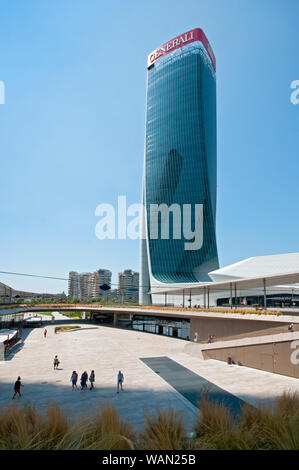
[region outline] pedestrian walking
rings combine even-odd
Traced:
[[[90,389],[91,391],[94,387],[94,385],[93,385],[95,381],[95,375],[94,370],[92,370],[90,375],[89,378],[90,384],[91,384]]]
[[[71,377],[70,381],[72,382],[72,388],[74,391],[75,386],[77,390],[77,387],[78,373],[75,371],[73,371]]]
[[[55,355],[54,359],[53,363],[54,361],[54,369],[57,369],[60,363],[60,362],[57,355]]]
[[[47,333],[47,329],[45,329],[44,332],[44,336],[46,339]]]
[[[24,386],[21,382],[21,377],[19,376],[16,381],[14,385],[14,394],[12,398],[13,399],[15,398],[16,394],[18,394],[20,398],[22,395],[20,391],[21,386],[24,387]]]
[[[86,387],[87,389],[87,385],[88,375],[86,371],[84,371],[81,376],[81,390],[85,389]]]
[[[123,390],[123,386],[122,386],[124,379],[124,374],[119,370],[117,377],[117,393],[119,393],[119,387],[122,391]]]

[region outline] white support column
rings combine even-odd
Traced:
[[[264,277],[263,281],[263,285],[264,297],[264,308],[267,309],[267,305],[266,290],[266,280]]]
[[[5,361],[5,347],[4,342],[1,342],[0,345],[0,362],[3,361]]]

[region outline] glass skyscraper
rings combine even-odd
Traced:
[[[172,39],[148,55],[146,118],[145,153],[143,184],[143,202],[140,283],[140,304],[151,303],[151,297],[148,292],[162,288],[210,280],[207,273],[219,267],[215,232],[216,212],[216,64],[213,52],[206,37],[201,29],[197,28]],[[198,237],[201,241],[196,240],[196,227],[200,230]],[[186,223],[190,229],[186,235]],[[192,246],[192,231],[195,235]]]

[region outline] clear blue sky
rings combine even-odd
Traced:
[[[290,82],[299,79],[298,45],[299,41],[299,2],[295,0],[166,0],[162,1],[122,0],[0,0],[0,78],[6,85],[6,104],[0,106],[0,144],[1,166],[0,205],[1,218],[0,243],[0,270],[67,277],[69,270],[91,271],[101,267],[112,269],[113,282],[117,282],[117,273],[125,268],[139,269],[139,241],[125,240],[98,240],[95,235],[95,207],[102,202],[116,204],[118,195],[126,195],[129,203],[140,202],[143,163],[146,71],[147,54],[160,45],[181,33],[199,26],[205,31],[215,53],[217,65],[218,159],[217,236],[220,265],[224,266],[250,256],[299,251],[299,219],[298,215],[299,185],[299,107],[290,103]],[[0,275],[0,281],[19,289],[54,292],[66,290],[66,282]]]

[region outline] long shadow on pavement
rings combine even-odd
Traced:
[[[140,360],[144,363],[182,395],[194,405],[200,407],[201,393],[208,393],[208,400],[221,404],[221,403],[230,408],[231,412],[236,416],[240,414],[243,406],[245,402],[234,395],[228,392],[201,376],[195,373],[178,363],[167,357],[161,357],[141,358]]]

